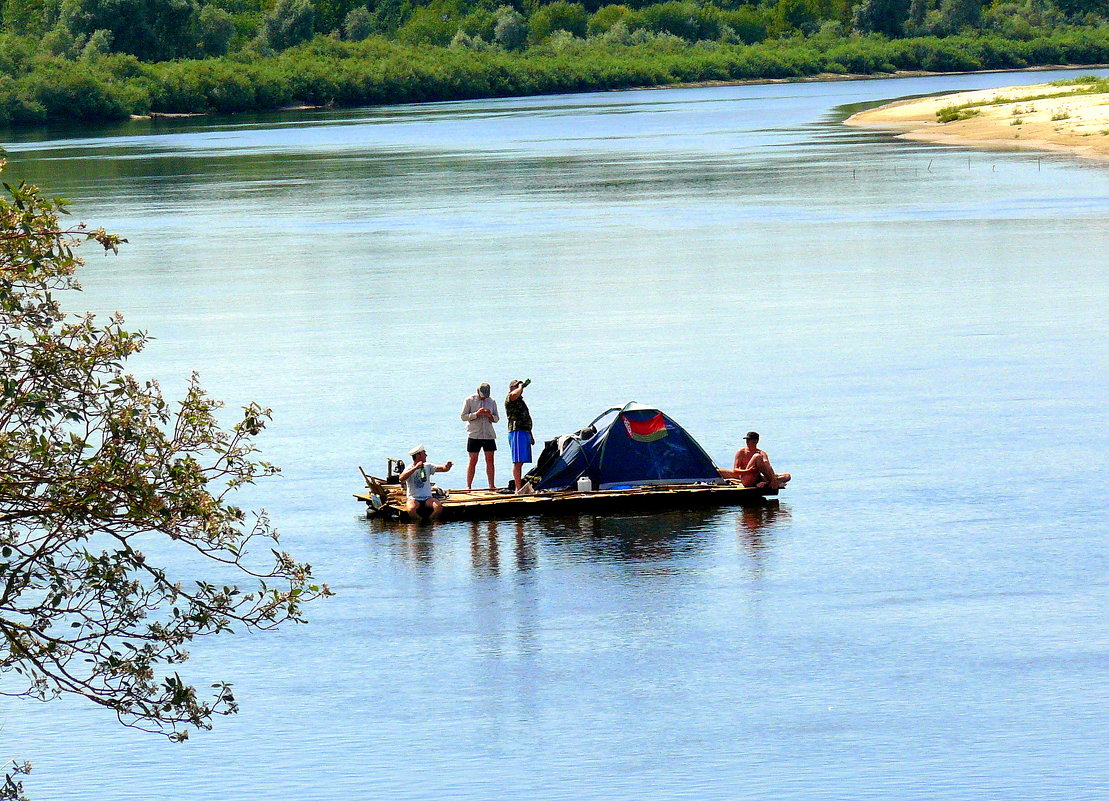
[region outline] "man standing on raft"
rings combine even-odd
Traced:
[[[494,455],[496,448],[496,434],[493,425],[500,420],[496,402],[490,396],[490,384],[482,383],[475,394],[466,399],[461,414],[461,419],[467,423],[467,443],[468,461],[466,481],[467,490],[471,490],[476,470],[479,452],[484,450],[489,490],[495,490],[495,478]]]
[[[750,430],[745,437],[745,447],[736,452],[733,470],[722,469],[718,472],[725,478],[737,479],[746,487],[778,489],[791,480],[791,474],[787,473],[776,474],[765,451],[758,449],[759,433]]]
[[[525,380],[513,379],[509,385],[509,391],[504,406],[508,422],[509,440],[511,452],[514,486],[516,492],[520,495],[523,484],[522,477],[523,465],[532,461],[532,448],[534,441],[532,430],[533,424],[528,407],[523,398],[523,391],[531,382],[530,378]]]

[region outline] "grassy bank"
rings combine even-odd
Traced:
[[[0,45],[0,123],[26,125],[64,119],[97,120],[121,119],[133,114],[226,112],[271,110],[298,103],[343,106],[520,95],[660,85],[691,81],[790,78],[826,73],[873,74],[903,70],[954,71],[1018,68],[1037,65],[1109,63],[1109,26],[1070,28],[1022,40],[987,34],[891,39],[879,35],[793,38],[748,45],[717,42],[688,43],[666,37],[639,44],[625,45],[562,36],[522,52],[411,45],[376,37],[353,43],[321,37],[271,56],[243,52],[223,58],[144,63],[127,54],[105,54],[77,60],[44,55],[12,38]]]

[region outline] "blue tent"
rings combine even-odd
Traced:
[[[573,488],[580,476],[588,476],[597,489],[615,489],[657,484],[718,483],[721,479],[716,467],[704,450],[683,428],[656,408],[629,402],[625,407],[609,409],[593,421],[591,426],[612,412],[617,414],[609,424],[590,436],[582,437],[571,435],[552,442],[557,442],[558,454],[549,465],[543,467],[536,490],[555,490]]]

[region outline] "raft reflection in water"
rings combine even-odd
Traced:
[[[392,553],[401,559],[425,566],[457,559],[463,550],[468,551],[470,568],[475,575],[496,576],[506,573],[524,573],[538,568],[545,560],[553,564],[584,562],[659,562],[708,552],[716,547],[720,534],[735,528],[739,547],[749,558],[760,562],[773,543],[773,530],[790,521],[790,511],[776,500],[755,507],[680,510],[649,515],[583,515],[444,523],[434,528],[410,524],[401,527],[376,520],[366,521],[371,532],[389,545]]]

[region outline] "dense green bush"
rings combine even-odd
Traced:
[[[33,72],[21,81],[21,95],[30,109],[41,105],[47,118],[66,118],[84,120],[125,118],[132,113],[146,113],[150,107],[150,97],[141,83],[136,81],[122,82],[113,81],[98,68],[98,63],[94,61],[87,64],[71,62],[61,59],[52,59],[38,64]]]
[[[45,122],[47,116],[46,108],[37,99],[31,98],[24,88],[8,75],[0,75],[0,124],[7,125],[19,125]]]
[[[198,21],[199,31],[199,43],[202,53],[207,56],[221,56],[227,53],[231,42],[237,32],[232,16],[228,12],[213,5],[207,5],[200,12]]]
[[[281,51],[307,40],[313,36],[315,28],[315,9],[310,0],[277,0],[271,12],[264,17],[259,35],[259,39],[264,46],[275,51]]]
[[[52,25],[56,16],[56,6],[47,14],[42,0],[5,0],[0,6],[0,27],[4,32],[18,34],[41,35]]]
[[[656,33],[668,33],[691,42],[701,39],[699,20],[696,14],[697,8],[695,3],[678,0],[650,5],[635,14],[637,26]]]
[[[903,35],[905,25],[909,18],[910,10],[910,0],[864,0],[855,8],[853,22],[856,29],[860,31],[879,33],[895,37]]]
[[[365,6],[360,6],[351,10],[345,17],[343,27],[344,38],[350,41],[362,41],[370,36],[374,31],[373,17]]]
[[[526,18],[510,6],[501,6],[497,11],[494,18],[494,39],[498,45],[509,50],[517,50],[525,45],[528,34],[528,26]]]
[[[795,32],[812,33],[818,28],[820,18],[820,7],[817,0],[777,0],[771,11],[771,27],[774,33],[781,35],[787,35]]]
[[[531,17],[530,24],[529,41],[536,43],[543,41],[556,31],[566,31],[574,36],[583,37],[587,34],[589,15],[580,3],[572,3],[565,0],[553,0],[555,1],[538,9]]]
[[[416,10],[402,27],[397,31],[397,39],[401,42],[408,45],[425,45],[446,46],[450,41],[459,27],[459,21],[451,18],[444,12],[428,7]]]
[[[349,14],[360,8],[369,12],[365,0],[312,0],[315,14],[316,31],[323,32],[339,31],[344,25]],[[260,3],[265,3],[265,0],[216,0],[221,3],[230,2],[247,6]]]
[[[768,35],[768,19],[765,13],[750,6],[745,6],[735,10],[722,12],[721,17],[723,23],[733,32],[735,37],[740,41],[747,44],[754,44],[765,40]]]
[[[145,61],[156,61],[197,55],[197,32],[199,8],[194,0],[61,0],[58,7],[56,27],[59,40],[66,39],[78,51],[87,45],[91,37],[98,36],[102,42],[106,38],[100,31],[107,31],[111,48],[117,52],[132,54]]]
[[[589,36],[599,36],[611,30],[614,25],[622,21],[626,22],[634,13],[627,5],[604,5],[591,16],[588,23],[587,30]]]

